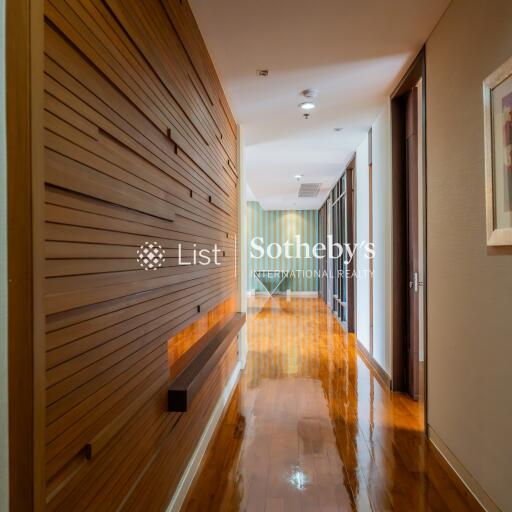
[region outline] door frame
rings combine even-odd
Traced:
[[[347,227],[347,242],[352,245],[356,242],[355,223],[355,174],[356,162],[354,157],[347,166],[344,172],[346,177],[346,205],[347,213],[346,217]],[[348,332],[356,332],[356,302],[355,298],[356,288],[353,276],[349,277],[346,282],[347,288],[347,301],[348,307],[346,328]],[[355,260],[354,257],[348,265],[348,271],[353,275],[355,268]]]
[[[332,259],[326,257],[326,263],[327,279],[326,284],[327,288],[326,293],[326,302],[331,312],[335,311],[334,310],[334,287],[333,268]],[[326,230],[324,242],[327,246],[327,238],[329,235],[333,236],[332,208],[331,191],[329,191],[329,194],[325,203],[326,207]]]
[[[373,130],[371,127],[368,132],[368,203],[369,207],[368,242],[370,244],[374,244],[373,202],[373,189]],[[372,257],[369,261],[369,353],[373,359],[374,354],[374,261]]]
[[[44,201],[43,156],[43,124],[44,0],[6,0],[5,20],[6,46],[6,135],[7,157],[7,202],[8,238],[7,249],[8,283],[8,389],[9,411],[9,511],[43,510],[45,501],[44,448],[44,417],[45,363],[43,290],[43,256],[44,246],[43,223]]]
[[[427,325],[427,239],[426,235],[427,215],[427,164],[426,149],[427,145],[426,128],[426,94],[427,84],[425,47],[423,47],[392,94],[391,99],[391,142],[392,164],[392,237],[393,247],[392,270],[393,301],[392,308],[392,391],[406,391],[406,374],[407,368],[404,357],[406,345],[408,278],[405,272],[407,244],[406,228],[405,149],[405,96],[422,79],[421,94],[422,115],[421,124],[421,151],[422,167],[421,171],[423,215],[423,220],[419,235],[423,248],[423,264],[421,270],[424,284],[423,319],[422,327],[424,344],[424,374],[423,379],[425,418],[425,426],[427,421],[427,382],[428,348]]]

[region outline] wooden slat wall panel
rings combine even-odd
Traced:
[[[238,174],[236,125],[187,1],[168,0],[45,0],[45,96],[44,100],[45,212],[46,409],[46,493],[48,510],[162,510],[171,496],[217,399],[235,365],[237,356],[235,339],[188,413],[167,413],[167,385],[197,341],[215,322],[236,309],[235,255],[238,220]],[[166,262],[156,271],[143,271],[136,260],[136,250],[146,241],[157,241],[166,251]],[[219,247],[219,265],[179,265],[179,243],[182,257],[190,261],[197,250]],[[85,448],[92,442],[93,454]]]

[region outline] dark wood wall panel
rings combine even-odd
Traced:
[[[170,377],[206,330],[235,309],[237,291],[235,269],[238,210],[237,127],[187,1],[176,0],[45,0],[44,90],[45,226],[46,407],[45,416],[46,501],[48,510],[161,510],[167,505],[219,395],[236,363],[237,349],[235,339],[187,413],[167,413],[167,388]],[[157,242],[167,251],[164,265],[156,271],[144,271],[136,261],[137,249],[146,241]],[[194,252],[219,246],[219,264],[179,266],[179,243],[182,257],[191,260]]]

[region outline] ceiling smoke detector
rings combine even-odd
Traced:
[[[268,77],[269,73],[269,70],[267,69],[261,69],[257,70],[257,76],[262,77]]]
[[[313,88],[309,88],[304,90],[299,93],[304,97],[308,99],[312,99],[316,97],[318,93],[318,90]]]

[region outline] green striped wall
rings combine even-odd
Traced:
[[[288,288],[292,291],[318,291],[318,279],[313,275],[318,269],[316,258],[286,259],[283,254],[279,259],[268,258],[266,254],[262,259],[251,259],[251,240],[255,237],[261,237],[265,240],[261,245],[266,249],[267,245],[274,243],[284,244],[288,239],[291,243],[295,241],[295,235],[300,235],[301,241],[309,243],[311,248],[318,242],[318,212],[314,210],[263,210],[257,201],[247,202],[247,236],[248,274],[247,285],[249,290],[264,291],[263,285],[254,277],[253,270],[281,270],[308,271],[313,274],[312,278],[303,273],[299,272],[288,280]]]

